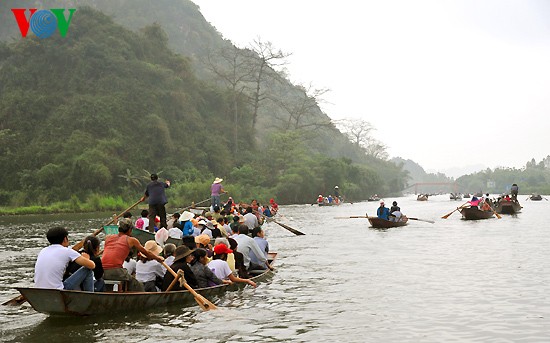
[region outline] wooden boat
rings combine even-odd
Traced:
[[[459,193],[450,193],[450,200],[462,200],[462,195]]]
[[[496,204],[495,211],[500,214],[513,214],[517,213],[521,211],[522,207],[519,203],[520,202],[512,201],[504,201],[502,200]]]
[[[391,221],[376,217],[369,217],[368,220],[371,225],[371,227],[376,228],[387,228],[398,227],[407,225],[408,219],[406,216],[403,216],[401,221],[396,221],[398,222]]]
[[[319,206],[337,206],[341,205],[341,202],[335,203],[337,202],[332,201],[334,202],[328,203],[329,202],[318,203]]]
[[[18,287],[16,289],[22,294],[36,311],[52,315],[66,315],[83,316],[119,312],[141,311],[145,308],[162,310],[164,306],[175,304],[180,307],[187,307],[196,305],[193,295],[188,290],[164,292],[90,292],[65,290]],[[230,285],[220,285],[195,290],[200,294],[208,298],[221,295],[228,291],[233,291],[244,288],[246,284],[242,283],[234,283]],[[264,282],[273,276],[273,271],[268,270],[250,279],[257,283]],[[271,263],[276,259],[277,253],[269,253],[269,259]]]
[[[537,194],[534,194],[530,195],[529,199],[533,201],[540,201],[544,198],[541,195]]]
[[[418,195],[417,197],[417,201],[427,201],[428,199],[428,195]]]
[[[468,193],[467,193],[463,195],[464,200],[465,199],[468,199],[472,196]]]
[[[366,200],[370,202],[375,201],[379,201],[382,199],[379,197],[374,195],[370,197]]]
[[[487,219],[493,217],[494,215],[493,211],[483,211],[477,208],[467,207],[465,207],[460,209],[460,211],[463,217],[463,219],[468,220],[472,220]]]

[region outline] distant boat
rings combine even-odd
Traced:
[[[456,193],[450,193],[450,200],[461,200],[462,198],[462,194],[458,193],[454,194]]]
[[[399,227],[407,225],[408,219],[407,217],[403,216],[401,220],[396,222],[395,221],[391,221],[376,217],[370,217],[368,218],[369,222],[373,228],[386,228]]]
[[[417,196],[417,201],[427,201],[428,199],[428,195],[426,194],[421,194]]]
[[[465,199],[468,199],[472,196],[468,193],[467,193],[463,195],[464,200]]]
[[[376,195],[374,195],[372,196],[367,199],[369,202],[374,201],[378,201],[382,198],[380,198]]]
[[[540,201],[544,198],[539,194],[533,193],[535,194],[530,195],[528,199],[532,200],[533,201]]]
[[[495,211],[496,212],[500,214],[514,214],[520,212],[522,207],[517,201],[507,201],[503,199],[502,199],[496,204]]]

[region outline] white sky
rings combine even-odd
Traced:
[[[242,48],[258,36],[286,52],[292,53],[287,68],[292,81],[332,90],[322,97],[330,103],[321,106],[332,119],[359,118],[369,121],[377,130],[374,135],[386,145],[391,157],[398,156],[414,160],[426,169],[443,171],[448,168],[479,164],[492,168],[499,166],[520,167],[533,157],[538,161],[550,154],[549,114],[550,110],[550,1],[520,0],[395,1],[343,0],[337,1],[303,0],[192,0],[201,7],[204,17],[226,37]]]

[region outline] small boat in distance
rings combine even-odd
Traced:
[[[382,199],[376,194],[373,195],[367,199],[370,202],[375,201],[379,201]]]
[[[534,201],[541,201],[543,198],[540,194],[534,193],[530,195],[528,199]]]
[[[417,201],[427,201],[428,199],[428,194],[419,194],[417,197]]]

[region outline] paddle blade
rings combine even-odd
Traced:
[[[274,220],[272,221],[279,225],[291,232],[295,234],[296,235],[304,235],[306,234],[290,227],[287,225],[281,223]]]
[[[25,301],[26,303],[26,298],[22,295],[20,295],[7,301],[1,304],[4,306],[15,306],[23,304]]]

